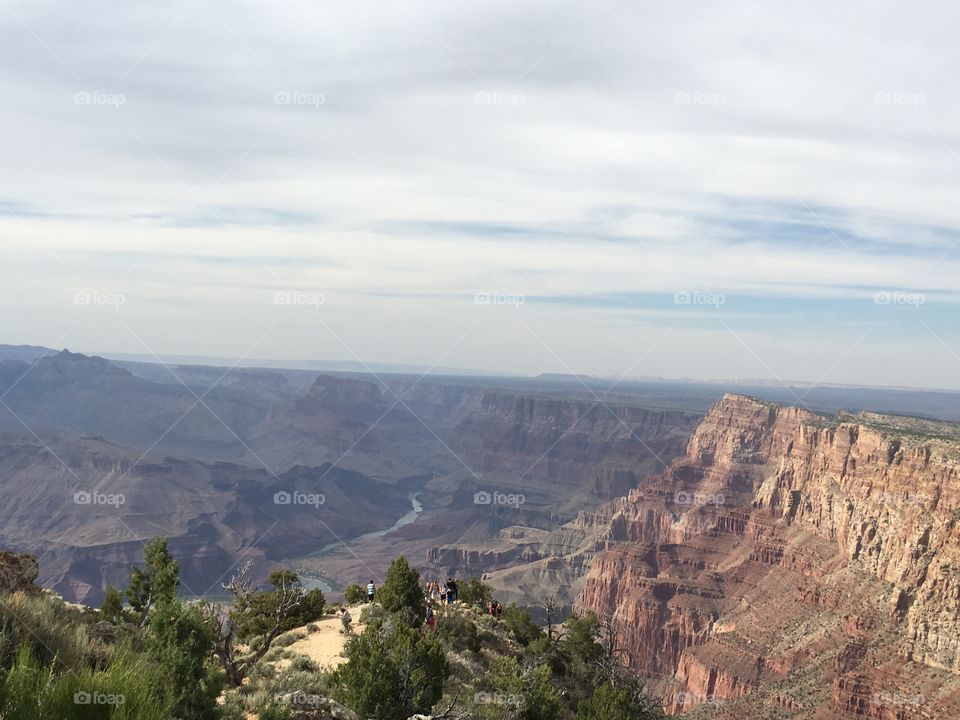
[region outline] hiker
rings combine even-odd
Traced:
[[[426,614],[425,621],[428,628],[432,631],[436,631],[436,617],[434,613],[432,608],[428,606],[426,609]]]
[[[340,608],[341,618],[341,634],[352,634],[352,629],[351,625],[352,621],[352,616],[346,608],[341,606]]]
[[[375,593],[375,586],[372,578],[367,585],[367,594],[368,602],[371,603],[373,602]]]
[[[457,588],[455,580],[449,577],[446,583],[446,604],[450,605],[456,600],[457,592]]]

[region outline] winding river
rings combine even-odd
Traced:
[[[423,508],[417,497],[421,494],[417,492],[406,495],[411,504],[411,509],[391,526],[385,529],[368,532],[344,542],[338,541],[326,545],[314,552],[290,562],[299,575],[303,585],[308,590],[318,588],[325,593],[333,592],[333,587],[321,576],[297,566],[302,560],[319,558],[336,550],[346,547],[352,547],[361,542],[382,537],[416,521]]]

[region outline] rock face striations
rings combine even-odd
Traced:
[[[646,677],[665,678],[668,711],[720,718],[789,717],[819,718],[858,717],[899,719],[960,717],[960,428],[954,425],[870,414],[830,418],[730,394],[713,407],[689,441],[686,455],[633,491],[593,513],[596,552],[578,598],[578,606],[615,619],[634,668]]]

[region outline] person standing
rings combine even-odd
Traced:
[[[367,585],[367,594],[368,602],[372,603],[374,599],[375,591],[375,586],[372,578]]]

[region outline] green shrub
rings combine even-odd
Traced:
[[[50,595],[17,592],[4,598],[0,605],[0,669],[12,665],[22,645],[28,643],[33,646],[36,659],[43,667],[56,661],[58,668],[71,668],[84,664],[90,657],[94,649],[79,613],[65,604],[61,599]]]
[[[111,584],[106,588],[104,601],[101,607],[101,612],[105,620],[112,622],[118,622],[122,620],[123,606],[123,601],[121,593],[115,586]]]
[[[458,588],[458,597],[460,601],[480,608],[486,610],[493,597],[493,591],[490,586],[482,582],[479,577],[473,576],[468,581],[459,583]]]
[[[295,670],[309,672],[315,672],[319,670],[317,664],[309,657],[302,655],[297,655],[291,662],[291,667]]]
[[[515,603],[503,610],[502,619],[504,625],[514,640],[521,645],[526,646],[531,642],[543,636],[543,631],[533,620],[529,612],[519,607]]]
[[[0,716],[7,720],[37,720],[41,718],[55,718],[59,720],[78,720],[96,717],[106,717],[107,711],[113,720],[165,720],[170,716],[171,708],[169,703],[159,702],[155,689],[161,685],[161,670],[127,649],[123,651],[109,668],[98,671],[82,666],[72,668],[70,672],[58,672],[52,665],[41,665],[29,644],[23,644],[12,666],[0,679]]]
[[[188,606],[177,601],[161,603],[150,615],[147,653],[160,672],[155,686],[171,699],[171,714],[183,720],[210,720],[216,717],[216,702],[222,683],[219,671],[214,667],[212,658],[213,644],[212,630],[199,606]]]
[[[379,605],[373,604],[365,607],[361,610],[360,617],[360,622],[365,625],[375,624],[382,621],[387,615],[386,611]]]
[[[437,618],[437,631],[440,638],[447,646],[457,651],[468,650],[474,653],[480,652],[481,643],[476,624],[459,613],[449,612]]]
[[[553,684],[550,668],[544,665],[523,668],[514,657],[497,658],[492,664],[490,676],[494,689],[509,702],[509,718],[517,720],[555,720],[562,717],[563,704],[561,694]],[[477,708],[480,717],[501,718],[503,708],[498,705],[482,705]]]
[[[381,627],[369,627],[359,636],[350,641],[345,651],[347,662],[332,674],[331,679],[338,699],[363,717],[379,720],[404,720],[417,713],[429,714],[431,707],[442,697],[444,684],[449,674],[449,667],[442,647],[437,639],[403,623],[386,621]]]
[[[276,616],[277,590],[283,582],[287,587],[300,583],[298,576],[290,570],[278,570],[271,574],[270,582],[274,589],[254,595],[250,602],[250,606],[240,611],[235,611],[231,616],[235,624],[238,638],[246,640],[255,636],[267,634],[273,627]],[[316,589],[306,592],[300,604],[281,624],[280,631],[284,632],[318,620],[323,616],[326,608],[326,600],[321,590]]]
[[[577,707],[576,720],[659,720],[666,717],[658,705],[648,697],[636,694],[628,687],[614,687],[605,683],[598,688],[592,697],[581,701]]]
[[[405,609],[409,610],[417,625],[422,624],[425,606],[423,589],[421,587],[419,573],[410,567],[405,557],[399,556],[390,565],[383,585],[377,592],[378,603],[388,612],[398,612]]]
[[[367,598],[366,590],[361,585],[354,583],[347,586],[344,591],[345,602],[349,605],[356,605],[365,602]]]
[[[287,647],[298,641],[307,637],[307,633],[303,631],[297,631],[295,632],[288,632],[279,636],[274,640],[273,645],[276,647]]]

